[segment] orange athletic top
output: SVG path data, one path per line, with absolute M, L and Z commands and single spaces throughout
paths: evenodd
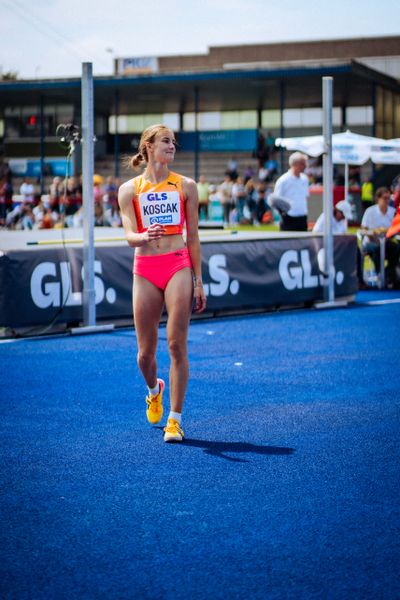
M 185 201 L 182 189 L 182 176 L 176 173 L 169 172 L 167 179 L 160 183 L 155 184 L 147 180 L 141 175 L 135 177 L 133 181 L 137 193 L 133 199 L 133 204 L 139 233 L 146 231 L 150 225 L 157 223 L 164 226 L 167 235 L 178 234 L 182 233 L 185 220 Z

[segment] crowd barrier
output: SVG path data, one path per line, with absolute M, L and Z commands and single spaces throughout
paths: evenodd
M 202 243 L 203 277 L 208 298 L 207 309 L 210 314 L 218 314 L 224 311 L 240 311 L 248 309 L 308 305 L 323 300 L 326 279 L 322 271 L 323 261 L 322 237 L 305 233 L 302 237 L 283 237 L 268 239 L 239 239 L 235 241 L 214 239 Z M 0 261 L 0 327 L 14 328 L 53 323 L 79 323 L 82 319 L 82 247 L 62 246 L 54 247 L 39 247 L 3 251 Z M 95 248 L 95 287 L 98 321 L 117 322 L 131 317 L 133 250 L 125 245 L 104 244 Z M 347 235 L 334 237 L 334 256 L 336 272 L 335 295 L 340 298 L 354 295 L 357 290 L 356 261 L 356 237 Z

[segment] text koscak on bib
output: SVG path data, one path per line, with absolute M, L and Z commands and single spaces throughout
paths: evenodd
M 181 221 L 181 208 L 180 195 L 178 191 L 170 191 L 166 192 L 151 192 L 139 194 L 139 201 L 140 211 L 143 227 L 147 228 L 156 223 L 163 225 L 179 225 Z

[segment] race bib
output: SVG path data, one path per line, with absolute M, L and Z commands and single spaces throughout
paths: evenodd
M 155 223 L 162 225 L 179 225 L 181 222 L 181 208 L 180 195 L 178 191 L 172 191 L 168 192 L 151 192 L 139 194 L 139 201 L 140 211 L 143 227 L 146 228 Z

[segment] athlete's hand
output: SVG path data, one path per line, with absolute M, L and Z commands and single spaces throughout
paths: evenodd
M 148 231 L 143 232 L 143 238 L 144 242 L 149 242 L 156 241 L 165 235 L 165 228 L 161 225 L 157 223 L 153 223 L 147 230 Z
M 202 284 L 195 284 L 194 291 L 194 299 L 195 303 L 194 312 L 199 313 L 203 312 L 205 310 L 206 306 L 207 299 L 205 294 L 204 289 Z

